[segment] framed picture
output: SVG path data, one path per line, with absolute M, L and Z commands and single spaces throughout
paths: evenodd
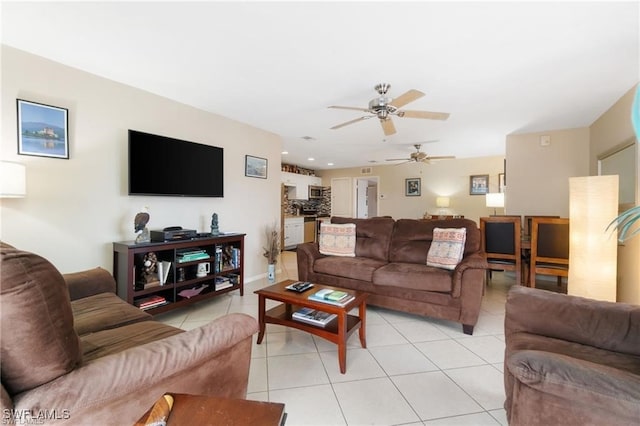
M 405 196 L 420 196 L 421 194 L 421 179 L 419 178 L 408 178 L 406 179 L 405 180 Z
M 69 158 L 68 119 L 68 109 L 17 99 L 18 137 L 18 154 L 67 159 Z
M 500 173 L 498 174 L 499 184 L 499 192 L 501 193 L 505 191 L 506 182 L 505 177 L 505 173 Z
M 483 195 L 489 193 L 489 174 L 485 175 L 470 175 L 470 195 Z
M 266 179 L 267 177 L 267 159 L 263 158 L 246 155 L 245 158 L 245 176 Z

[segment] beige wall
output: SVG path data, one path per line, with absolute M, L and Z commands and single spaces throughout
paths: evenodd
M 509 134 L 506 139 L 507 176 L 506 207 L 507 214 L 524 215 L 558 215 L 562 217 L 569 217 L 569 177 L 588 175 L 589 141 L 589 128 L 579 128 L 578 129 L 560 130 L 526 134 Z M 551 139 L 549 145 L 543 147 L 540 142 L 542 136 L 547 136 Z
M 0 236 L 2 240 L 21 248 L 39 253 L 49 259 L 64 273 L 97 266 L 112 270 L 112 241 L 133 240 L 133 219 L 136 212 L 148 206 L 150 214 L 150 230 L 175 225 L 208 232 L 212 213 L 218 212 L 221 230 L 246 232 L 245 268 L 247 278 L 257 277 L 266 271 L 266 262 L 261 253 L 266 225 L 279 219 L 280 171 L 281 139 L 276 135 L 127 86 L 4 46 L 2 50 L 2 125 L 0 149 L 1 159 L 25 163 L 27 176 L 27 198 L 1 200 Z M 127 132 L 128 128 L 223 147 L 225 172 L 224 198 L 187 198 L 127 196 Z M 17 155 L 16 140 L 16 98 L 69 108 L 70 160 Z M 244 177 L 244 157 L 247 153 L 269 160 L 268 180 Z
M 634 86 L 607 111 L 593 123 L 590 129 L 590 150 L 589 167 L 591 175 L 597 175 L 597 159 L 599 155 L 635 136 L 630 117 L 630 113 L 636 88 Z M 629 240 L 624 244 L 618 246 L 618 282 L 617 301 L 622 302 L 640 304 L 640 261 L 640 237 L 636 237 Z M 639 205 L 640 199 L 638 193 L 640 186 L 640 172 L 636 172 L 636 193 L 635 204 Z M 639 153 L 640 149 L 636 149 L 636 165 L 640 164 Z
M 436 214 L 440 211 L 435 204 L 436 196 L 450 196 L 450 206 L 447 210 L 447 214 L 460 214 L 477 222 L 481 216 L 493 214 L 493 210 L 485 206 L 485 197 L 480 195 L 469 195 L 469 185 L 470 175 L 489 174 L 490 192 L 498 192 L 498 174 L 503 172 L 503 156 L 487 157 L 449 160 L 435 162 L 431 164 L 419 163 L 407 163 L 400 165 L 371 166 L 371 174 L 363 175 L 360 168 L 351 168 L 331 170 L 323 170 L 316 172 L 322 176 L 323 185 L 330 186 L 332 178 L 345 177 L 357 178 L 362 177 L 377 176 L 379 180 L 378 199 L 379 215 L 389 215 L 395 218 L 421 218 L 425 212 Z M 421 196 L 404 196 L 405 178 L 421 178 Z M 498 209 L 499 214 L 503 213 L 502 209 Z

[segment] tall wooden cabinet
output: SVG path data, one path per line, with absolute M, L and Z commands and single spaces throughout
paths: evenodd
M 244 292 L 244 234 L 226 234 L 215 237 L 208 237 L 177 241 L 136 244 L 130 241 L 113 243 L 114 265 L 113 271 L 117 282 L 117 294 L 124 300 L 154 315 L 239 289 L 241 297 Z

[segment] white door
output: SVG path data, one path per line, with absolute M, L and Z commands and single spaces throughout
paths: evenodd
M 352 183 L 350 177 L 345 177 L 341 178 L 331 178 L 331 215 L 333 216 L 352 217 L 353 196 L 352 195 Z
M 356 218 L 369 218 L 368 201 L 368 187 L 369 183 L 367 179 L 357 179 L 357 184 L 356 195 L 357 199 L 356 206 Z

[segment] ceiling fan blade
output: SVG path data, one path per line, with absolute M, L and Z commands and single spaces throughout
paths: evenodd
M 392 120 L 389 118 L 385 118 L 387 119 L 381 119 L 380 122 L 383 129 L 385 135 L 388 136 L 396 133 L 396 130 Z
M 433 160 L 450 159 L 454 159 L 457 157 L 453 156 L 430 156 L 425 158 L 427 159 L 425 160 Z
M 403 106 L 424 96 L 425 95 L 423 92 L 413 89 L 412 89 L 393 99 L 389 104 L 397 108 L 401 108 Z
M 327 108 L 340 109 L 355 110 L 357 111 L 370 112 L 368 109 L 359 107 L 355 107 L 339 106 L 330 106 Z
M 394 159 L 386 159 L 386 161 L 413 161 L 412 159 L 402 158 L 398 158 Z
M 399 111 L 397 115 L 400 117 L 411 118 L 433 119 L 438 120 L 445 120 L 449 117 L 450 113 L 436 112 L 427 111 L 409 110 L 402 110 L 404 111 Z
M 364 116 L 359 118 L 342 123 L 332 127 L 329 129 L 338 129 L 345 126 L 361 121 L 371 118 L 373 117 L 371 116 Z

